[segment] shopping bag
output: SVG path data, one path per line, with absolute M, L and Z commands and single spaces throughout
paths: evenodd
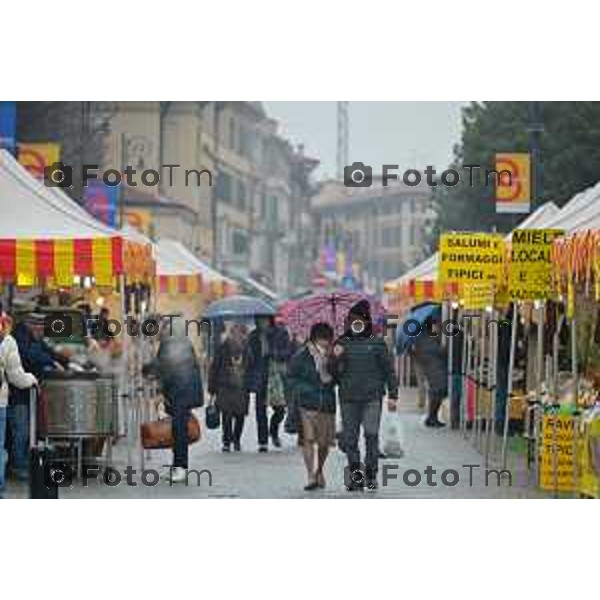
M 220 412 L 218 408 L 215 404 L 209 404 L 205 410 L 205 417 L 206 425 L 207 429 L 217 429 L 221 426 L 221 421 Z
M 387 458 L 400 458 L 404 455 L 401 439 L 402 437 L 401 422 L 399 413 L 395 411 L 387 411 L 384 416 L 382 436 L 383 440 L 383 451 Z

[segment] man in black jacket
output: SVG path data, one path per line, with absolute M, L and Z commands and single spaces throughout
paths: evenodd
M 259 452 L 267 452 L 269 437 L 275 447 L 281 447 L 281 442 L 279 436 L 279 428 L 285 417 L 285 405 L 271 404 L 273 412 L 269 421 L 267 413 L 270 399 L 268 398 L 269 380 L 272 360 L 280 365 L 285 364 L 290 357 L 290 349 L 289 336 L 285 328 L 276 325 L 273 317 L 267 316 L 257 316 L 256 321 L 256 327 L 248 336 L 245 354 L 245 384 L 249 394 L 253 394 L 255 398 L 255 412 L 256 416 Z
M 350 309 L 345 333 L 334 346 L 334 359 L 333 369 L 339 385 L 339 394 L 343 429 L 344 449 L 348 459 L 346 485 L 349 491 L 362 490 L 365 483 L 370 490 L 377 489 L 377 479 L 379 447 L 378 439 L 381 416 L 382 400 L 387 391 L 389 410 L 396 410 L 398 394 L 398 383 L 389 352 L 383 338 L 373 335 L 369 303 L 364 299 Z M 359 438 L 361 425 L 366 444 L 365 467 L 360 463 Z

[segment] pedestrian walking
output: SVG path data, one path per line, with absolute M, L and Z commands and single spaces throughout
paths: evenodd
M 254 397 L 258 439 L 258 452 L 268 452 L 269 437 L 274 447 L 281 447 L 279 432 L 280 426 L 285 416 L 285 393 L 283 379 L 290 350 L 289 335 L 284 327 L 276 325 L 272 316 L 258 316 L 256 320 L 256 328 L 249 334 L 245 355 L 246 372 L 245 377 L 247 391 Z M 268 405 L 273 410 L 269 421 L 267 410 Z
M 247 335 L 247 329 L 245 325 L 238 323 L 233 323 L 227 336 L 217 348 L 209 369 L 208 382 L 208 389 L 211 401 L 215 403 L 221 413 L 222 435 L 222 452 L 230 452 L 232 442 L 235 452 L 241 451 L 241 439 L 249 402 L 245 387 L 244 376 L 245 371 L 244 358 L 244 352 Z
M 439 411 L 443 401 L 448 396 L 448 371 L 447 356 L 439 341 L 439 334 L 436 338 L 436 322 L 432 321 L 432 325 L 427 331 L 423 331 L 416 337 L 411 351 L 418 368 L 426 379 L 428 386 L 428 412 L 425 422 L 425 426 L 435 428 L 444 427 L 445 423 L 439 420 Z
M 22 365 L 17 344 L 15 340 L 10 334 L 11 321 L 7 315 L 1 314 L 0 319 L 0 499 L 3 497 L 7 462 L 6 460 L 5 439 L 7 420 L 7 410 L 9 391 L 8 387 L 9 383 L 17 388 L 27 389 L 38 384 L 34 374 L 25 372 Z
M 339 384 L 339 395 L 342 420 L 343 451 L 347 454 L 349 479 L 345 482 L 349 491 L 363 490 L 365 483 L 369 490 L 377 489 L 377 479 L 379 452 L 379 432 L 383 398 L 387 393 L 389 410 L 396 410 L 398 394 L 398 383 L 390 354 L 383 338 L 374 335 L 369 302 L 363 299 L 351 308 L 347 317 L 344 335 L 335 344 L 333 349 L 334 359 L 332 365 L 333 373 Z M 362 427 L 366 448 L 364 465 L 360 462 L 359 439 L 361 426 Z
M 188 465 L 188 441 L 187 430 L 188 420 L 192 418 L 191 409 L 204 405 L 202 381 L 197 357 L 191 340 L 187 337 L 183 318 L 164 320 L 161 326 L 160 343 L 157 355 L 152 361 L 144 366 L 143 372 L 146 374 L 155 373 L 159 378 L 165 402 L 165 409 L 172 419 L 173 435 L 173 464 L 169 474 L 172 484 L 186 481 Z
M 324 466 L 335 436 L 335 420 L 336 404 L 334 388 L 335 384 L 331 369 L 331 351 L 334 334 L 333 330 L 329 324 L 321 322 L 312 325 L 308 342 L 291 359 L 288 371 L 289 382 L 299 408 L 303 434 L 302 447 L 308 482 L 304 489 L 308 491 L 326 487 L 323 472 Z

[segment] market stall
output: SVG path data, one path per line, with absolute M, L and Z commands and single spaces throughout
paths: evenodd
M 93 289 L 106 296 L 124 290 L 128 271 L 133 274 L 140 271 L 140 256 L 147 256 L 147 249 L 125 239 L 122 234 L 95 220 L 62 193 L 48 188 L 28 174 L 9 153 L 0 150 L 0 209 L 3 215 L 0 225 L 0 281 L 4 287 L 5 305 L 10 305 L 23 294 L 32 299 L 34 290 L 45 299 L 43 309 L 51 313 L 68 310 L 79 317 L 72 320 L 74 333 L 63 338 L 57 337 L 49 341 L 66 346 L 79 345 L 83 348 L 91 348 L 84 319 L 86 315 L 73 305 L 74 300 L 81 301 L 89 290 Z M 47 414 L 63 414 L 62 420 L 87 410 L 87 430 L 82 432 L 77 419 L 56 429 L 62 418 L 56 418 L 46 434 L 67 437 L 65 430 L 69 430 L 72 437 L 79 439 L 106 436 L 107 426 L 105 420 L 100 423 L 98 415 L 108 414 L 106 409 L 91 410 L 92 403 L 115 402 L 116 394 L 97 393 L 92 399 L 87 385 L 85 394 L 68 394 L 66 390 L 78 389 L 77 380 L 92 377 L 94 372 L 100 377 L 111 376 L 116 388 L 120 379 L 120 397 L 128 396 L 131 383 L 123 367 L 120 378 L 115 373 L 100 373 L 90 360 L 76 361 L 73 353 L 72 368 L 86 371 L 85 376 L 72 373 L 62 382 L 54 383 L 54 387 L 64 387 L 65 393 L 49 393 Z M 123 423 L 125 416 L 113 410 L 112 435 L 117 435 L 119 422 Z M 90 418 L 98 427 L 98 431 L 93 433 Z M 63 404 L 69 396 L 70 406 Z M 82 352 L 88 359 L 91 354 Z

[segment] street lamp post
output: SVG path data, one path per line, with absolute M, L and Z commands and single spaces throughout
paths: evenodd
M 536 209 L 541 202 L 543 192 L 542 187 L 542 174 L 541 151 L 540 147 L 541 135 L 543 131 L 542 103 L 538 101 L 532 101 L 529 106 L 530 112 L 529 141 L 532 171 L 531 186 L 531 208 L 532 212 Z

